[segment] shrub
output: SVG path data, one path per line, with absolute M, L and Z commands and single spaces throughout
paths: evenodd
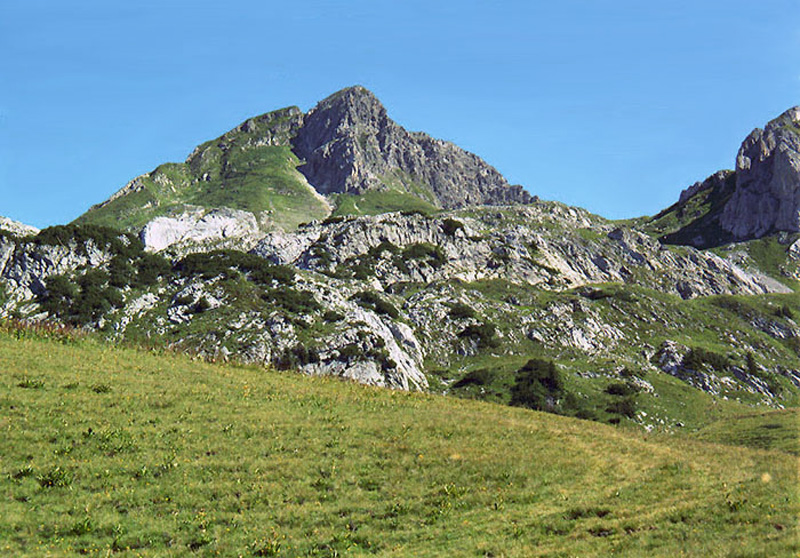
M 156 283 L 159 277 L 165 277 L 169 275 L 172 266 L 168 260 L 157 254 L 143 253 L 140 257 L 136 264 L 137 271 L 136 280 L 139 286 L 148 286 Z
M 472 385 L 485 386 L 491 384 L 494 380 L 496 376 L 495 370 L 484 368 L 479 369 L 473 370 L 464 375 L 460 380 L 453 384 L 453 388 L 460 388 Z
M 63 317 L 68 315 L 72 303 L 78 295 L 78 289 L 68 278 L 62 275 L 57 275 L 47 278 L 45 281 L 46 292 L 39 294 L 39 302 L 42 308 L 51 315 Z
M 327 310 L 323 315 L 323 320 L 330 323 L 335 322 L 341 321 L 345 318 L 344 314 L 334 310 Z
M 132 259 L 142 252 L 143 246 L 140 240 L 134 235 L 130 233 L 123 233 L 115 229 L 96 225 L 81 225 L 69 224 L 45 228 L 36 235 L 33 240 L 36 245 L 67 246 L 75 244 L 80 252 L 85 253 L 87 243 L 91 241 L 98 247 L 127 258 Z
M 728 366 L 728 360 L 724 355 L 699 347 L 693 347 L 684 357 L 682 363 L 683 367 L 693 370 L 699 370 L 704 364 L 716 371 L 724 371 Z
M 294 281 L 295 273 L 292 269 L 286 266 L 270 264 L 266 259 L 250 254 L 233 250 L 218 250 L 213 252 L 190 254 L 175 264 L 175 268 L 182 276 L 187 277 L 199 276 L 204 279 L 209 279 L 220 276 L 226 279 L 234 279 L 240 272 L 247 275 L 248 279 L 260 285 L 270 285 L 274 282 L 281 284 L 290 284 Z
M 779 317 L 783 317 L 789 319 L 794 319 L 794 314 L 788 304 L 784 304 L 775 312 Z
M 624 367 L 619 373 L 622 378 L 630 379 L 635 378 L 641 378 L 643 373 L 632 370 L 628 367 Z
M 638 387 L 630 383 L 619 382 L 615 382 L 608 385 L 605 389 L 605 393 L 616 396 L 630 396 L 638 393 L 639 389 Z
M 460 221 L 450 218 L 448 218 L 443 221 L 441 226 L 444 233 L 449 236 L 454 236 L 456 232 L 460 229 L 465 229 L 464 224 Z
M 309 348 L 299 343 L 292 348 L 285 351 L 275 363 L 276 368 L 282 370 L 295 369 L 308 364 L 319 362 L 319 352 L 314 348 Z
M 494 348 L 499 346 L 500 342 L 496 335 L 496 328 L 492 323 L 488 323 L 474 324 L 470 325 L 463 329 L 458 335 L 459 338 L 466 339 L 470 339 L 476 341 L 479 348 Z
M 755 376 L 759 376 L 759 370 L 753 353 L 749 351 L 746 354 L 746 368 L 749 375 Z
M 344 221 L 345 220 L 345 216 L 341 215 L 332 215 L 322 221 L 322 225 L 329 225 L 339 223 Z
M 401 251 L 399 247 L 391 242 L 383 240 L 379 245 L 373 247 L 368 250 L 367 255 L 373 258 L 380 257 L 384 252 L 388 252 L 395 255 L 400 253 Z
M 197 302 L 194 306 L 193 311 L 196 313 L 202 313 L 210 309 L 211 305 L 207 298 L 203 296 Z
M 83 325 L 97 320 L 104 314 L 113 308 L 119 308 L 123 306 L 124 300 L 119 290 L 109 285 L 109 274 L 101 269 L 92 269 L 77 278 L 75 282 L 70 281 L 66 276 L 52 276 L 46 280 L 46 291 L 37 295 L 37 299 L 43 310 L 67 323 L 74 325 Z
M 283 289 L 272 289 L 268 290 L 262 295 L 262 299 L 270 302 L 293 314 L 306 314 L 315 312 L 321 310 L 321 306 L 310 292 L 297 290 L 289 288 Z
M 446 262 L 446 258 L 441 248 L 429 243 L 416 243 L 408 246 L 402 253 L 403 257 L 407 259 L 421 261 L 435 268 L 441 267 Z
M 624 416 L 628 418 L 634 418 L 636 413 L 636 402 L 634 397 L 630 396 L 616 399 L 610 402 L 606 409 L 607 412 Z
M 457 302 L 450 305 L 450 309 L 448 314 L 450 318 L 457 320 L 460 319 L 464 319 L 475 318 L 477 314 L 474 309 L 463 303 Z
M 351 299 L 361 306 L 365 308 L 373 310 L 379 314 L 384 314 L 395 319 L 399 317 L 399 312 L 397 308 L 389 302 L 380 297 L 377 293 L 370 291 L 360 291 L 352 296 Z
M 134 267 L 129 260 L 119 255 L 111 259 L 108 265 L 109 283 L 112 287 L 123 288 L 135 282 L 135 271 Z
M 563 397 L 565 393 L 562 377 L 556 368 L 553 362 L 540 359 L 531 359 L 515 373 L 514 383 L 511 388 L 511 405 L 526 407 L 537 410 L 554 410 L 559 399 Z

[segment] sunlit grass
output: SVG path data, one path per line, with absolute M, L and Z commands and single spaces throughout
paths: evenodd
M 797 458 L 788 453 L 718 445 L 665 435 L 647 436 L 639 432 L 491 404 L 371 388 L 332 379 L 311 378 L 250 367 L 210 365 L 179 356 L 116 348 L 89 340 L 49 339 L 0 333 L 0 429 L 2 433 L 0 553 L 11 556 L 73 555 L 160 556 L 202 555 L 243 556 L 625 556 L 792 556 L 800 550 L 796 535 L 798 507 Z

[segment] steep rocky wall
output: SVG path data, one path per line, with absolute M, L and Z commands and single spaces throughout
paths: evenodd
M 737 156 L 736 175 L 736 189 L 721 216 L 720 225 L 739 239 L 758 238 L 770 233 L 779 231 L 800 232 L 800 107 L 794 107 L 772 121 L 763 129 L 755 129 L 743 143 Z

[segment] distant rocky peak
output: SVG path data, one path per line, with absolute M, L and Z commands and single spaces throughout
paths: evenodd
M 307 121 L 325 120 L 327 127 L 337 128 L 341 129 L 355 125 L 373 123 L 383 123 L 388 119 L 386 109 L 372 92 L 361 86 L 352 86 L 337 92 L 319 102 L 307 115 Z

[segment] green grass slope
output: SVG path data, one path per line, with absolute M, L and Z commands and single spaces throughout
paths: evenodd
M 291 111 L 284 109 L 254 119 L 216 139 L 199 146 L 185 163 L 168 163 L 160 166 L 152 172 L 136 179 L 138 186 L 111 201 L 92 208 L 75 221 L 79 224 L 94 224 L 133 230 L 141 227 L 154 217 L 178 211 L 186 204 L 209 208 L 229 207 L 259 214 L 266 211 L 271 222 L 287 230 L 293 229 L 300 223 L 325 217 L 330 211 L 328 205 L 317 196 L 297 168 L 301 163 L 289 146 Z
M 640 432 L 479 402 L 370 388 L 354 384 L 245 367 L 215 365 L 79 340 L 49 339 L 5 327 L 0 333 L 0 426 L 3 432 L 0 531 L 0 552 L 9 556 L 113 555 L 118 556 L 578 556 L 794 556 L 800 549 L 797 537 L 798 492 L 797 458 L 786 451 L 742 448 L 663 435 L 647 437 Z

